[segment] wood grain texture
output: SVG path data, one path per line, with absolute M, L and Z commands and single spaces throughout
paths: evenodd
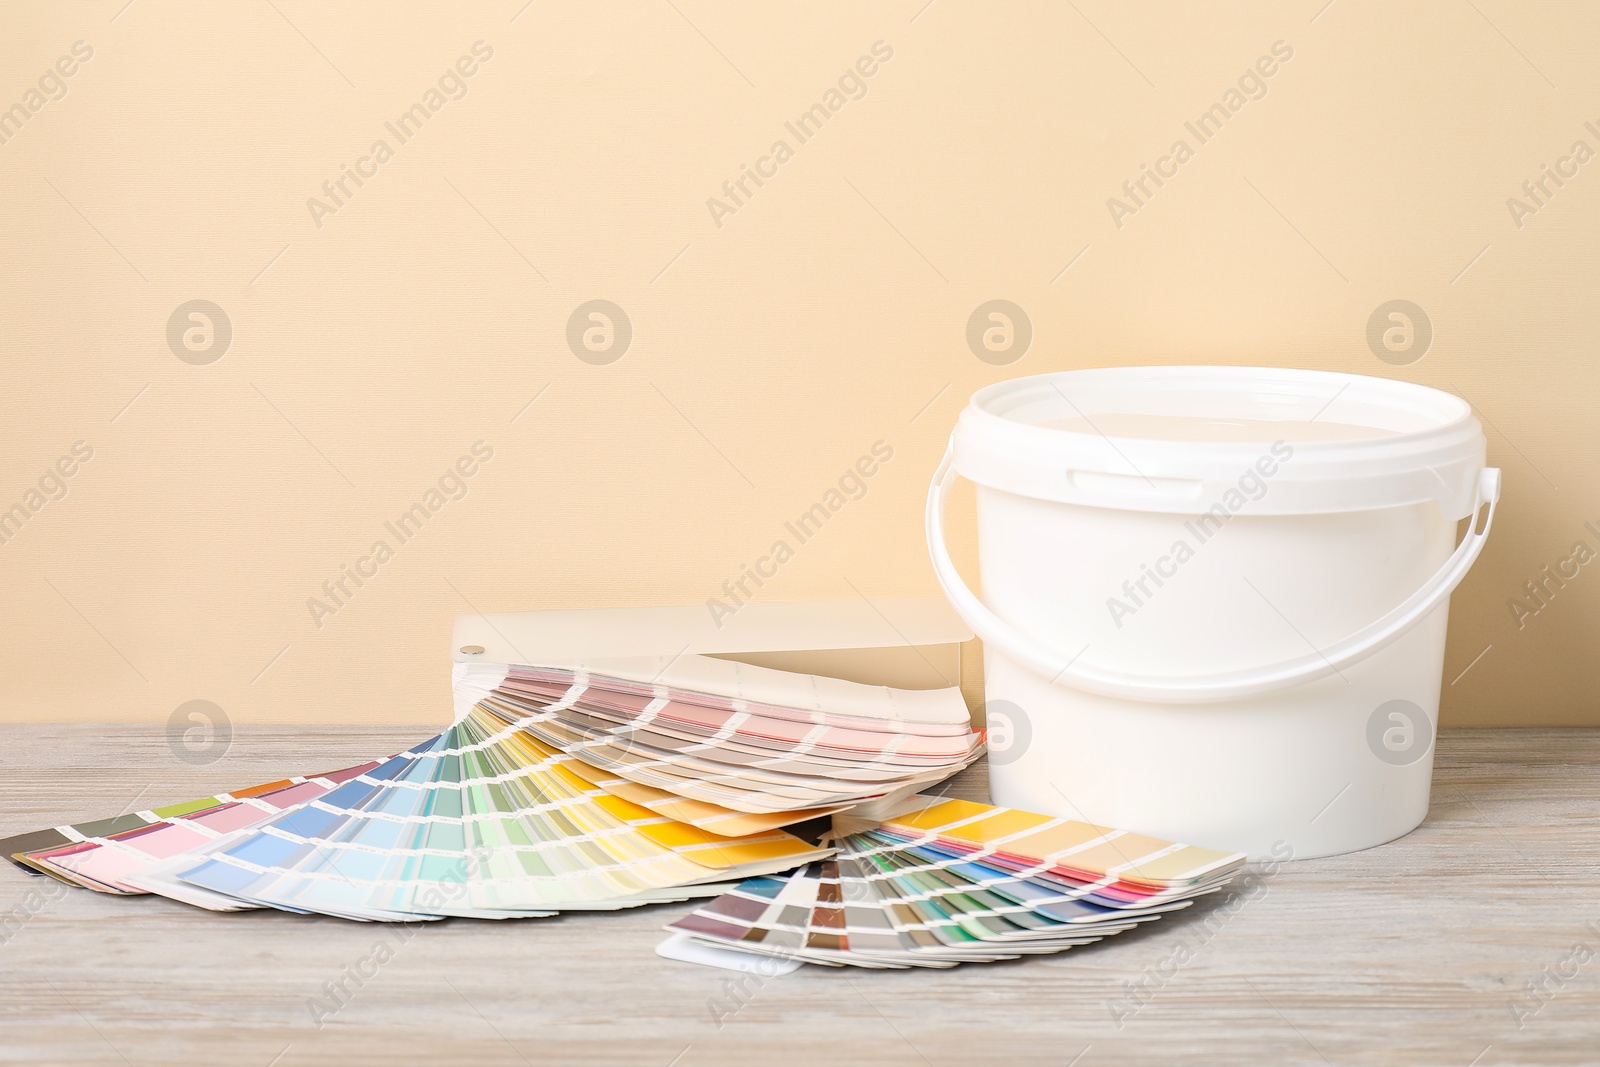
M 1593 1063 L 1600 1059 L 1600 835 L 1600 731 L 1500 730 L 1442 732 L 1432 814 L 1420 830 L 1382 849 L 1254 871 L 1239 889 L 1139 931 L 1055 957 L 929 973 L 835 972 L 812 968 L 765 982 L 719 1027 L 708 1004 L 725 996 L 726 973 L 658 959 L 651 950 L 685 904 L 518 923 L 455 921 L 406 928 L 268 913 L 214 915 L 153 898 L 119 899 L 64 889 L 30 910 L 52 883 L 0 870 L 0 919 L 34 913 L 0 926 L 0 1063 L 293 1065 L 319 1063 L 623 1064 L 656 1067 L 772 1062 L 895 1065 L 1251 1063 L 1476 1065 Z M 252 727 L 240 730 L 222 759 L 201 768 L 176 761 L 159 727 L 0 726 L 0 833 L 114 813 L 389 752 L 422 738 L 419 728 Z M 383 943 L 394 953 L 320 1029 L 308 1003 Z M 985 775 L 975 768 L 950 792 L 981 798 Z

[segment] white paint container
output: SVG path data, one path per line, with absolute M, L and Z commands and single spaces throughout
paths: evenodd
M 1427 814 L 1450 594 L 1483 549 L 1499 494 L 1500 471 L 1485 467 L 1484 435 L 1464 400 L 1423 386 L 1362 376 L 1265 368 L 1153 367 L 1060 372 L 998 383 L 977 392 L 962 414 L 928 497 L 927 534 L 935 570 L 953 606 L 984 641 L 994 802 L 1266 857 L 1316 858 L 1371 847 L 1410 832 Z M 947 551 L 942 512 L 957 474 L 976 483 L 982 600 L 966 587 Z M 1458 546 L 1456 524 L 1471 520 Z

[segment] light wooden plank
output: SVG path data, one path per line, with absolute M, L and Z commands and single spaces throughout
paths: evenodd
M 1060 956 L 937 973 L 835 972 L 812 968 L 755 987 L 743 1008 L 718 1026 L 708 1004 L 726 996 L 727 973 L 664 961 L 651 954 L 663 924 L 685 912 L 682 905 L 518 923 L 452 921 L 410 929 L 268 913 L 213 915 L 154 898 L 121 899 L 65 890 L 0 936 L 0 1062 L 89 1064 L 425 1062 L 630 1064 L 653 1067 L 780 1062 L 875 1065 L 1233 1063 L 1431 1064 L 1595 1063 L 1600 1054 L 1600 732 L 1568 730 L 1444 731 L 1432 812 L 1425 826 L 1396 844 L 1350 856 L 1297 863 L 1146 929 Z M 223 760 L 201 768 L 176 761 L 158 727 L 0 726 L 0 833 L 93 817 L 393 751 L 424 736 L 418 728 L 260 727 L 241 729 Z M 308 1004 L 382 946 L 394 952 L 320 1028 Z M 50 885 L 7 867 L 0 875 L 0 914 Z M 981 796 L 981 768 L 950 792 Z M 1527 998 L 1528 982 L 1545 982 L 1544 1003 Z M 1512 1006 L 1538 1009 L 1518 1023 Z

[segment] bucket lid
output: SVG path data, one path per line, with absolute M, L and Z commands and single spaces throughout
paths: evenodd
M 1293 369 L 1200 366 L 1112 368 L 1066 371 L 1003 381 L 977 391 L 960 417 L 954 437 L 956 471 L 980 485 L 1039 499 L 1130 510 L 1198 514 L 1217 506 L 1263 516 L 1366 510 L 1434 501 L 1451 520 L 1470 514 L 1486 441 L 1468 403 L 1451 394 L 1416 384 L 1366 376 Z

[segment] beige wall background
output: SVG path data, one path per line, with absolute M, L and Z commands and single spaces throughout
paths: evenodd
M 64 5 L 10 0 L 0 10 L 0 108 L 13 108 L 0 151 L 4 252 L 0 508 L 24 507 L 0 552 L 0 717 L 18 720 L 164 720 L 188 700 L 212 700 L 234 721 L 439 721 L 447 712 L 449 628 L 456 612 L 705 601 L 758 559 L 878 441 L 894 454 L 757 595 L 769 599 L 933 594 L 919 520 L 926 483 L 958 411 L 975 388 L 1019 373 L 1152 362 L 1281 364 L 1396 377 L 1457 391 L 1477 407 L 1508 485 L 1494 540 L 1453 603 L 1444 718 L 1458 724 L 1600 723 L 1600 576 L 1585 568 L 1519 621 L 1507 603 L 1582 540 L 1600 550 L 1595 368 L 1600 151 L 1600 7 L 1582 2 L 959 3 L 954 0 L 776 5 L 685 0 L 412 4 L 141 0 Z M 965 335 L 975 308 L 996 298 L 1016 303 L 1032 327 L 1028 350 L 1005 367 L 977 358 Z M 609 365 L 580 360 L 566 338 L 575 309 L 600 298 L 625 309 L 632 340 Z M 1422 309 L 1432 340 L 1380 359 L 1366 337 L 1375 309 L 1400 298 Z M 315 619 L 307 603 L 383 538 L 395 551 L 336 610 Z M 474 471 L 404 544 L 387 529 L 462 460 Z M 1182 138 L 1194 152 L 1129 215 L 1107 205 Z M 780 166 L 736 206 L 721 190 L 784 140 L 793 152 Z M 232 328 L 225 350 L 204 321 L 174 312 L 210 300 Z M 1293 55 L 1236 96 L 1227 95 L 1279 41 Z M 1202 143 L 1184 124 L 1236 99 L 1221 130 Z M 823 127 L 802 144 L 784 124 L 836 101 Z M 428 117 L 403 143 L 386 127 L 419 103 Z M 368 174 L 335 203 L 322 186 L 360 164 Z M 1522 188 L 1548 165 L 1569 175 L 1533 200 Z M 839 80 L 878 48 L 870 78 Z M 362 164 L 382 139 L 393 156 Z

